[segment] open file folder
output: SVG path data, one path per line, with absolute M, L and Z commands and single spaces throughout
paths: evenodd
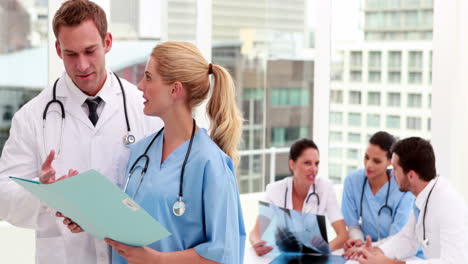
M 23 187 L 48 205 L 74 221 L 84 230 L 99 239 L 109 238 L 133 246 L 146 246 L 170 235 L 170 233 L 158 222 L 136 203 L 126 194 L 104 176 L 95 170 L 90 170 L 72 177 L 58 181 L 52 184 L 42 184 L 38 182 L 20 178 L 9 177 L 14 181 Z

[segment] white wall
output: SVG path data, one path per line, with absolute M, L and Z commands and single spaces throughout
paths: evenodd
M 434 0 L 433 71 L 432 112 L 432 140 L 436 157 L 438 172 L 441 176 L 449 178 L 452 183 L 465 197 L 465 202 L 468 201 L 468 118 L 466 106 L 468 102 L 468 19 L 468 1 L 464 0 Z
M 35 248 L 34 231 L 26 229 L 18 228 L 12 226 L 4 222 L 0 222 L 0 263 L 29 264 L 33 264 L 35 255 Z

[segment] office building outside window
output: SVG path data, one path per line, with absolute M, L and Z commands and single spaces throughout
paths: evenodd
M 349 104 L 351 104 L 360 105 L 361 103 L 361 92 L 359 91 L 350 91 L 349 94 Z
M 394 115 L 387 115 L 386 120 L 386 128 L 389 129 L 400 129 L 401 124 L 401 120 L 400 116 Z
M 361 114 L 359 113 L 349 113 L 348 116 L 348 125 L 356 127 L 361 126 Z
M 408 130 L 421 130 L 422 128 L 422 119 L 419 117 L 407 117 L 407 122 L 406 126 Z
M 408 98 L 407 102 L 407 106 L 410 108 L 421 108 L 422 106 L 422 95 L 420 94 L 413 93 L 409 93 L 407 98 Z
M 380 126 L 380 115 L 378 114 L 367 114 L 367 124 L 366 122 L 367 127 L 372 128 L 379 128 Z
M 331 103 L 335 103 L 339 104 L 343 103 L 343 91 L 339 90 L 331 90 L 330 93 L 330 101 Z
M 368 99 L 367 104 L 370 106 L 380 106 L 381 102 L 381 93 L 379 92 L 368 92 Z
M 401 105 L 401 94 L 399 93 L 391 92 L 387 94 L 387 106 L 390 107 L 400 107 Z

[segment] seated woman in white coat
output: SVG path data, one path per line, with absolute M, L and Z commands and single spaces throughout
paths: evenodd
M 300 139 L 293 144 L 290 149 L 288 166 L 293 175 L 282 180 L 267 185 L 265 200 L 272 204 L 289 209 L 326 216 L 337 234 L 337 237 L 330 242 L 330 247 L 332 251 L 343 247 L 344 242 L 348 239 L 348 235 L 344 221 L 332 185 L 328 180 L 321 178 L 317 178 L 319 164 L 320 160 L 318 147 L 311 139 Z M 261 256 L 270 252 L 273 248 L 260 239 L 260 226 L 258 218 L 256 224 L 250 234 L 250 241 L 257 255 Z

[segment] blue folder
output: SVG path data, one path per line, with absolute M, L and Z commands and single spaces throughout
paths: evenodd
M 131 246 L 146 246 L 170 235 L 166 229 L 135 202 L 130 197 L 104 176 L 95 170 L 90 170 L 75 176 L 49 184 L 41 184 L 40 182 L 14 177 L 9 177 L 14 181 L 22 186 L 49 206 L 55 209 L 74 221 L 84 230 L 99 239 L 109 238 Z

